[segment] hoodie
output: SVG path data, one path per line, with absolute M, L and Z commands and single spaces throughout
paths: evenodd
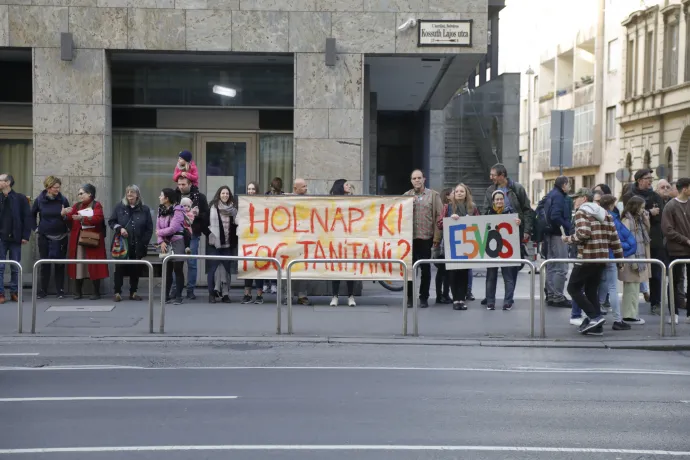
M 588 202 L 579 207 L 575 215 L 575 230 L 573 235 L 567 237 L 564 241 L 577 245 L 577 259 L 609 259 L 609 249 L 613 258 L 623 258 L 623 252 L 618 234 L 612 217 L 601 207 L 597 204 Z

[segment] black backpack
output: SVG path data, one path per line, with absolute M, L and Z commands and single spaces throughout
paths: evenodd
M 548 194 L 539 201 L 535 212 L 536 216 L 535 219 L 536 221 L 533 227 L 533 241 L 538 242 L 542 242 L 546 234 L 550 234 L 552 232 L 552 228 L 549 216 L 551 204 L 551 198 Z

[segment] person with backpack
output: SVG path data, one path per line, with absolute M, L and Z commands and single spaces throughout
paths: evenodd
M 554 187 L 548 194 L 544 203 L 545 233 L 544 237 L 548 242 L 548 259 L 568 259 L 568 245 L 562 240 L 562 236 L 567 236 L 571 234 L 571 220 L 572 210 L 568 196 L 570 185 L 568 177 L 560 175 L 555 181 Z M 564 308 L 571 308 L 571 304 L 564 294 L 565 284 L 568 272 L 568 264 L 564 263 L 547 264 L 546 282 L 546 299 L 549 306 Z

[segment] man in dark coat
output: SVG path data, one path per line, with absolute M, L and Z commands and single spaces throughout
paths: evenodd
M 0 174 L 0 257 L 5 260 L 21 261 L 21 246 L 29 242 L 32 227 L 30 207 L 27 196 L 13 191 L 14 179 L 10 174 Z M 18 301 L 18 291 L 21 287 L 21 282 L 18 278 L 18 267 L 11 265 L 11 278 L 9 286 L 11 301 Z M 5 264 L 0 264 L 0 304 L 4 304 L 6 300 L 3 278 L 4 279 Z
M 629 199 L 633 196 L 639 196 L 645 200 L 645 209 L 649 212 L 650 222 L 650 255 L 652 259 L 657 259 L 668 264 L 668 256 L 664 244 L 664 237 L 662 231 L 661 222 L 663 209 L 665 205 L 665 201 L 662 196 L 655 192 L 652 187 L 653 177 L 651 169 L 641 169 L 636 172 L 634 176 L 635 183 L 631 186 L 629 190 L 623 197 L 623 204 L 626 205 Z M 661 268 L 655 264 L 651 264 L 650 293 L 651 314 L 659 314 L 661 302 L 661 291 L 662 287 Z
M 568 245 L 562 241 L 562 236 L 567 236 L 571 234 L 572 202 L 567 195 L 570 189 L 569 179 L 565 176 L 559 176 L 555 181 L 554 187 L 548 194 L 545 202 L 544 209 L 547 225 L 545 238 L 548 238 L 548 259 L 568 259 Z M 564 294 L 565 284 L 568 272 L 568 264 L 562 263 L 547 265 L 546 282 L 547 305 L 558 307 L 570 308 L 571 304 Z

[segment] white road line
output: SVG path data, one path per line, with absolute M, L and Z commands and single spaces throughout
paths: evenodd
M 41 354 L 39 353 L 0 353 L 0 357 L 22 356 L 38 356 Z
M 168 446 L 132 446 L 110 447 L 77 447 L 55 448 L 5 449 L 0 449 L 0 455 L 27 454 L 76 453 L 133 452 L 149 452 L 156 451 L 160 452 L 181 451 L 445 451 L 468 452 L 472 451 L 495 452 L 567 453 L 598 454 L 621 454 L 684 457 L 690 457 L 690 451 L 645 450 L 625 449 L 540 447 L 505 446 L 481 446 L 389 445 L 170 445 Z
M 43 402 L 66 401 L 91 401 L 114 400 L 226 400 L 237 399 L 239 396 L 96 396 L 92 397 L 37 397 L 15 398 L 0 398 L 0 402 Z

